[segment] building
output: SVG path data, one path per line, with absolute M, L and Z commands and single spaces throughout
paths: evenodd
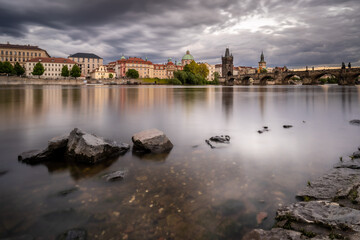
M 213 81 L 214 79 L 214 73 L 216 72 L 216 68 L 215 66 L 217 65 L 212 65 L 207 63 L 207 62 L 204 63 L 198 62 L 198 64 L 205 64 L 205 65 L 207 68 L 209 72 L 207 77 L 206 80 L 209 81 Z M 221 76 L 220 74 L 219 76 Z
M 30 77 L 34 76 L 32 74 L 34 66 L 39 62 L 44 66 L 45 71 L 41 78 L 62 78 L 61 74 L 62 68 L 66 65 L 70 71 L 75 64 L 77 63 L 73 61 L 74 60 L 63 58 L 41 58 L 37 57 L 39 58 L 33 58 L 26 62 L 25 65 L 25 72 L 26 76 Z
M 68 58 L 76 62 L 80 68 L 81 70 L 82 75 L 86 77 L 90 77 L 92 71 L 98 68 L 103 65 L 103 59 L 100 57 L 92 53 L 77 53 L 69 56 Z
M 266 71 L 266 63 L 264 59 L 264 55 L 262 51 L 259 64 L 258 73 L 260 73 L 264 68 Z
M 250 74 L 255 74 L 256 72 L 256 68 L 243 66 L 239 66 L 238 69 L 238 73 L 239 75 Z
M 0 44 L 0 61 L 2 62 L 9 61 L 9 62 L 14 65 L 18 61 L 21 65 L 25 66 L 26 61 L 27 61 L 33 58 L 43 57 L 44 58 L 48 58 L 50 57 L 46 50 L 42 49 L 37 46 L 25 45 L 18 45 L 10 44 L 9 42 L 5 44 Z
M 105 66 L 100 66 L 100 67 L 96 69 L 91 72 L 91 78 L 94 79 L 109 79 L 116 78 L 116 74 L 114 70 L 112 68 Z
M 229 79 L 229 78 L 233 76 L 234 65 L 233 64 L 233 56 L 234 55 L 230 54 L 229 48 L 226 48 L 225 54 L 226 55 L 222 57 L 222 77 L 225 78 L 226 83 Z
M 126 59 L 123 55 L 120 60 L 116 61 L 115 69 L 117 76 L 122 77 L 126 77 L 126 73 L 129 69 L 133 69 L 138 71 L 139 75 L 139 78 L 152 78 L 153 74 L 154 67 L 152 62 L 151 62 L 146 59 L 139 58 L 135 57 Z
M 218 72 L 220 77 L 222 76 L 222 64 L 216 64 L 215 67 L 215 72 Z
M 189 50 L 187 50 L 185 55 L 183 57 L 181 62 L 182 64 L 182 66 L 184 66 L 191 63 L 193 60 L 194 62 L 194 57 L 191 55 Z

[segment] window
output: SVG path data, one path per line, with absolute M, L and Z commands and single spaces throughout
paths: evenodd
M 41 53 L 39 53 L 39 57 L 41 57 Z
M 5 51 L 1 50 L 1 54 L 4 54 L 4 52 Z
M 37 57 L 37 53 L 35 53 L 35 57 Z
M 33 53 L 31 51 L 31 56 L 33 56 Z
M 27 52 L 27 56 L 29 56 L 29 52 Z
M 10 55 L 12 55 L 12 51 L 10 51 Z

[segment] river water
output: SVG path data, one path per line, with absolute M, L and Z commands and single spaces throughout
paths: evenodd
M 297 201 L 294 194 L 310 181 L 317 178 L 338 161 L 340 156 L 349 156 L 360 144 L 360 127 L 349 124 L 349 120 L 360 119 L 360 87 L 325 86 L 203 87 L 141 86 L 137 87 L 100 86 L 1 86 L 0 94 L 0 238 L 29 235 L 39 239 L 55 239 L 60 233 L 73 228 L 81 228 L 86 230 L 90 239 L 240 239 L 243 234 L 254 228 L 270 229 L 274 222 L 277 207 Z M 165 132 L 175 146 L 169 154 L 157 155 L 138 155 L 130 151 L 121 157 L 93 166 L 56 162 L 50 162 L 33 166 L 17 162 L 17 154 L 27 150 L 44 148 L 50 138 L 69 132 L 75 127 L 118 142 L 131 143 L 131 137 L 134 133 L 151 128 L 157 128 Z M 212 150 L 204 141 L 212 136 L 225 134 L 231 137 L 230 144 L 218 145 Z M 116 170 L 127 170 L 125 179 L 114 182 L 105 182 L 101 175 Z M 269 216 L 261 222 L 257 222 L 257 214 L 264 212 Z M 268 126 L 270 131 L 259 134 L 263 126 Z M 294 125 L 289 129 L 282 128 L 284 124 Z

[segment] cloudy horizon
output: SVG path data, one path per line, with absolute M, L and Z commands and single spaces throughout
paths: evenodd
M 157 0 L 150 1 L 142 0 L 125 1 L 103 0 L 54 1 L 48 0 L 0 0 L 0 43 L 27 44 L 36 45 L 48 51 L 51 56 L 65 57 L 78 52 L 87 52 L 97 54 L 107 62 L 120 59 L 121 55 L 146 58 L 155 63 L 163 63 L 169 58 L 180 60 L 188 49 L 197 61 L 208 62 L 212 64 L 220 63 L 226 47 L 229 47 L 234 56 L 234 66 L 257 66 L 262 50 L 269 67 L 282 66 L 297 67 L 326 65 L 327 66 L 340 66 L 342 62 L 352 62 L 353 66 L 360 65 L 359 51 L 360 47 L 360 3 L 356 0 L 339 1 L 335 0 L 260 0 L 256 1 L 246 0 L 241 1 L 231 0 L 195 0 L 191 1 Z

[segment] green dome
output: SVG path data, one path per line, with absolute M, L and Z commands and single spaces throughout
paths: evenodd
M 182 60 L 194 60 L 194 57 L 191 55 L 189 50 L 188 49 L 186 53 L 183 57 Z
M 122 55 L 121 59 L 126 59 L 124 55 Z

